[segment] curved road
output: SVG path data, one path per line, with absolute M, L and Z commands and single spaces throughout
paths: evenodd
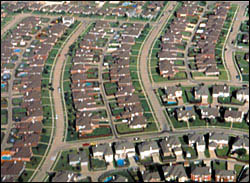
M 45 177 L 46 173 L 50 168 L 52 164 L 51 162 L 51 158 L 56 157 L 56 156 L 58 152 L 58 147 L 61 147 L 65 145 L 62 140 L 63 140 L 64 132 L 64 116 L 62 102 L 61 94 L 59 93 L 57 88 L 60 87 L 60 80 L 61 80 L 60 76 L 61 76 L 60 72 L 63 68 L 63 64 L 66 59 L 66 56 L 68 52 L 69 48 L 69 46 L 73 44 L 80 34 L 84 31 L 88 24 L 87 23 L 83 23 L 77 31 L 70 37 L 68 41 L 64 46 L 55 64 L 53 80 L 53 89 L 54 87 L 53 95 L 55 110 L 56 115 L 58 116 L 56 120 L 56 127 L 53 142 L 51 146 L 51 148 L 42 167 L 38 173 L 33 181 L 37 182 L 42 180 Z
M 166 20 L 170 17 L 170 13 L 166 13 L 160 18 L 159 22 L 164 22 L 155 27 L 154 27 L 148 38 L 144 44 L 142 50 L 140 60 L 140 65 L 139 72 L 141 77 L 142 87 L 144 88 L 147 95 L 152 105 L 152 107 L 159 122 L 162 130 L 170 130 L 169 126 L 166 120 L 165 116 L 156 96 L 152 88 L 147 67 L 148 67 L 147 60 L 148 56 L 151 46 L 156 38 L 163 27 Z M 168 6 L 165 11 L 173 10 L 174 6 L 175 8 L 176 2 L 170 1 Z

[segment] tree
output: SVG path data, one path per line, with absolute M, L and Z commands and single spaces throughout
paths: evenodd
M 246 154 L 246 149 L 242 148 L 241 149 L 237 149 L 235 152 L 239 155 L 237 156 L 241 156 L 240 157 Z

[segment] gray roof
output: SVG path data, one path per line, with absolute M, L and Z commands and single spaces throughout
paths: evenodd
M 245 88 L 242 88 L 237 91 L 237 94 L 240 94 L 249 95 L 249 87 Z
M 74 152 L 75 153 L 70 153 L 69 156 L 69 161 L 77 161 L 84 162 L 88 161 L 89 158 L 88 157 L 86 151 L 81 151 L 76 153 Z
M 194 175 L 210 175 L 211 174 L 210 169 L 209 167 L 195 167 L 195 169 L 193 169 L 191 174 Z
M 209 93 L 208 87 L 203 85 L 204 86 L 198 86 L 194 88 L 195 91 L 197 95 L 205 96 L 206 94 L 208 97 Z
M 195 143 L 198 143 L 200 145 L 204 145 L 205 144 L 204 140 L 204 136 L 199 134 L 193 133 L 195 134 L 192 134 L 188 135 L 189 141 L 195 141 Z
M 235 171 L 231 170 L 216 170 L 215 173 L 216 175 L 225 176 L 235 176 L 235 174 L 236 176 Z
M 144 182 L 146 179 L 148 181 L 152 179 L 152 178 L 155 179 L 160 179 L 160 177 L 159 172 L 146 172 L 143 174 L 143 178 Z
M 167 95 L 175 95 L 176 90 L 177 91 L 181 91 L 183 90 L 179 87 L 175 86 L 169 86 L 165 88 L 165 91 Z
M 212 107 L 205 107 L 207 108 L 203 108 L 202 107 L 201 112 L 204 117 L 215 116 L 213 117 L 218 117 L 220 115 L 219 110 L 218 108 Z
M 180 145 L 181 143 L 178 137 L 174 136 L 169 136 L 171 137 L 168 137 L 166 141 L 168 145 L 169 143 L 170 145 L 171 146 L 176 145 Z
M 224 116 L 225 118 L 230 117 L 234 118 L 238 118 L 242 117 L 242 113 L 244 113 L 242 111 L 228 110 L 226 110 Z
M 192 107 L 192 110 L 185 110 L 187 109 L 183 110 L 179 110 L 181 109 L 177 110 L 177 112 L 178 118 L 181 118 L 185 116 L 190 118 L 191 117 L 194 115 L 195 115 L 194 109 Z
M 124 148 L 127 149 L 135 148 L 134 144 L 131 142 L 128 141 L 124 142 L 116 142 L 115 145 L 115 150 L 123 150 Z
M 52 182 L 67 182 L 68 180 L 68 174 L 71 174 L 75 172 L 65 171 L 60 171 L 55 173 L 57 174 L 53 177 Z M 73 177 L 70 179 L 71 182 Z
M 157 146 L 157 142 L 153 141 L 148 141 L 144 142 L 138 145 L 139 152 L 142 152 L 150 150 L 151 146 L 153 150 L 159 149 L 158 144 Z
M 238 146 L 244 146 L 249 147 L 249 138 L 248 137 L 244 137 L 242 138 L 238 137 L 233 145 Z
M 187 177 L 186 171 L 185 170 L 183 166 L 184 165 L 179 164 L 181 165 L 169 166 L 162 166 L 162 167 L 165 177 L 169 177 L 172 176 L 180 178 L 183 177 Z
M 219 94 L 219 92 L 228 93 L 229 93 L 229 87 L 226 85 L 214 85 L 213 88 L 213 94 Z
M 227 135 L 223 133 L 212 133 L 210 137 L 208 138 L 211 140 L 228 140 L 228 135 Z
M 105 143 L 107 144 L 100 144 L 92 147 L 92 149 L 93 153 L 98 152 L 103 152 L 104 155 L 112 155 L 113 153 L 112 148 L 108 145 L 110 144 Z

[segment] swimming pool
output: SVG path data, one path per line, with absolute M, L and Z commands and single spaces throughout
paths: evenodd
M 5 88 L 6 84 L 5 83 L 1 83 L 1 88 Z
M 14 52 L 17 53 L 21 52 L 21 50 L 19 49 L 14 49 Z
M 0 157 L 2 158 L 0 159 L 5 160 L 11 160 L 13 158 L 9 155 L 4 155 Z
M 26 73 L 19 73 L 18 76 L 23 77 L 21 76 L 26 76 L 28 74 Z
M 112 176 L 107 177 L 104 181 L 104 182 L 108 182 L 112 180 Z
M 91 86 L 92 84 L 93 83 L 88 83 L 87 81 L 86 86 Z
M 172 101 L 168 101 L 168 104 L 176 104 L 176 102 Z
M 117 159 L 117 165 L 120 166 L 124 166 L 124 164 L 125 164 L 123 159 L 119 159 L 118 161 Z
M 123 6 L 127 6 L 131 4 L 130 2 L 125 2 L 121 5 Z

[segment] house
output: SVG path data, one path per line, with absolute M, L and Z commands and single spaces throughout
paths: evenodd
M 215 181 L 218 182 L 236 182 L 236 175 L 235 171 L 231 170 L 216 170 L 215 173 Z
M 201 100 L 202 105 L 203 104 L 207 104 L 208 102 L 209 91 L 207 86 L 203 85 L 204 86 L 199 86 L 194 88 L 195 98 L 197 100 Z
M 164 140 L 163 139 L 160 143 L 160 148 L 161 150 L 160 151 L 162 155 L 162 156 L 166 157 L 171 156 L 173 157 L 174 155 L 172 151 L 172 148 L 168 146 L 167 142 Z
M 215 119 L 220 116 L 219 108 L 211 107 L 204 107 L 206 108 L 201 108 L 201 118 L 203 119 L 207 119 L 212 120 L 210 119 Z
M 171 182 L 187 182 L 189 179 L 183 166 L 184 165 L 178 164 L 180 165 L 168 166 L 162 166 L 162 168 L 164 175 L 166 181 Z
M 30 147 L 22 147 L 18 148 L 13 148 L 12 147 L 11 152 L 15 153 L 12 156 L 12 160 L 15 161 L 24 161 L 29 162 L 31 159 L 31 157 L 33 154 Z
M 76 114 L 79 116 L 77 116 L 75 124 L 76 126 L 76 131 L 79 132 L 79 135 L 82 136 L 86 134 L 92 133 L 94 130 L 95 129 L 100 127 L 99 122 L 100 121 L 95 121 L 96 116 L 94 116 L 92 112 L 81 112 Z
M 135 156 L 135 147 L 133 143 L 131 142 L 117 142 L 114 147 L 115 151 L 115 158 L 116 160 L 121 159 L 126 159 L 127 157 L 129 158 Z
M 111 144 L 98 144 L 100 145 L 93 146 L 92 149 L 93 154 L 93 158 L 96 158 L 101 160 L 105 159 L 104 160 L 109 163 L 113 162 L 113 152 L 111 146 Z
M 197 134 L 196 133 L 188 135 L 189 145 L 189 146 L 194 145 L 192 146 L 196 147 L 197 151 L 204 152 L 205 150 L 205 140 L 203 135 Z
M 52 178 L 52 182 L 75 182 L 77 181 L 77 177 L 78 177 L 77 173 L 72 172 L 68 171 L 58 171 L 60 172 L 56 172 L 55 176 Z
M 238 149 L 244 148 L 245 150 L 246 148 L 246 153 L 249 154 L 249 138 L 245 136 L 243 137 L 242 138 L 238 136 L 232 146 L 232 147 L 231 151 L 234 152 Z
M 208 167 L 195 167 L 191 172 L 191 179 L 192 181 L 207 182 L 211 182 L 211 169 Z
M 185 121 L 187 122 L 191 119 L 195 120 L 196 119 L 195 112 L 193 108 L 191 109 L 185 108 L 185 109 L 184 111 L 181 107 L 180 109 L 176 110 L 177 116 L 178 121 Z
M 213 132 L 215 133 L 210 133 L 209 142 L 209 144 L 213 142 L 218 146 L 220 147 L 218 148 L 222 148 L 224 146 L 228 146 L 228 135 L 227 135 L 223 133 L 217 133 Z
M 161 179 L 158 171 L 154 172 L 144 172 L 142 176 L 143 177 L 143 181 L 146 182 L 161 182 Z
M 178 98 L 182 98 L 182 91 L 181 87 L 173 86 L 167 86 L 169 87 L 165 87 L 166 99 L 166 100 L 168 99 L 173 100 Z
M 174 154 L 177 156 L 182 156 L 183 154 L 182 148 L 180 147 L 175 147 L 174 149 L 173 147 Z
M 216 98 L 219 97 L 229 97 L 230 95 L 230 91 L 229 86 L 225 85 L 214 85 L 212 89 L 212 93 L 213 92 L 212 96 Z
M 74 166 L 78 165 L 76 164 L 81 164 L 81 166 L 87 166 L 88 164 L 88 160 L 89 158 L 86 152 L 84 151 L 79 151 L 81 152 L 74 153 L 70 153 L 68 156 L 69 161 L 69 165 Z
M 157 144 L 157 142 L 153 141 L 146 141 L 148 142 L 144 142 L 138 145 L 138 149 L 140 154 L 141 159 L 144 159 L 148 157 L 152 157 L 152 155 L 158 155 L 159 157 L 159 152 L 160 150 Z
M 225 111 L 224 118 L 226 122 L 242 122 L 244 116 L 244 112 L 240 111 L 230 110 L 231 109 Z
M 24 170 L 25 166 L 24 167 L 24 162 L 20 161 L 6 161 L 2 163 L 1 164 L 1 178 L 17 177 L 21 175 Z
M 174 62 L 173 61 L 165 60 L 164 61 L 160 61 L 159 64 L 160 75 L 165 78 L 170 77 L 174 77 L 175 75 L 178 71 L 174 65 Z
M 172 148 L 181 147 L 181 143 L 178 137 L 176 136 L 168 136 L 170 137 L 166 137 L 165 141 L 166 140 L 167 147 Z
M 135 129 L 142 128 L 146 128 L 148 123 L 147 122 L 146 117 L 142 115 L 143 116 L 138 116 L 132 117 L 129 121 L 129 128 Z
M 236 99 L 243 102 L 245 101 L 249 102 L 249 87 L 245 88 L 243 88 L 238 90 L 236 94 Z

